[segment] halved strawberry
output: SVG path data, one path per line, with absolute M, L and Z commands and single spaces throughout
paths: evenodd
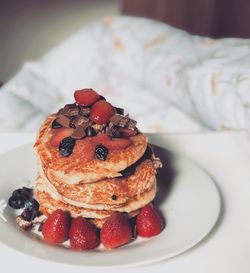
M 104 100 L 99 100 L 101 101 L 97 101 L 92 107 L 90 112 L 90 116 L 91 120 L 97 124 L 101 125 L 107 122 L 115 113 L 115 109 L 111 104 Z
M 60 209 L 54 211 L 46 220 L 43 225 L 42 232 L 45 241 L 51 244 L 58 244 L 62 243 L 68 239 L 69 225 L 69 213 L 65 212 Z
M 97 229 L 94 225 L 88 222 L 82 217 L 78 217 L 74 219 L 73 220 L 73 221 L 70 228 L 69 235 L 71 248 L 77 250 L 84 250 L 96 248 L 99 244 L 100 240 L 98 236 Z
M 91 137 L 90 140 L 91 141 L 96 144 L 101 144 L 105 146 L 107 148 L 111 150 L 117 150 L 124 149 L 131 145 L 131 140 L 126 138 L 113 138 L 111 139 L 108 135 L 104 134 L 101 134 L 94 137 Z
M 131 226 L 129 222 L 125 216 L 121 213 L 113 213 L 106 221 L 103 226 L 101 230 L 100 236 L 102 244 L 103 244 L 106 249 L 110 249 L 118 247 L 123 245 L 131 241 L 132 237 L 132 231 Z
M 136 221 L 136 225 L 137 233 L 139 236 L 146 237 L 151 237 L 157 235 L 162 232 L 163 226 L 163 222 L 161 218 L 157 212 L 150 203 L 140 210 L 139 214 L 137 216 Z
M 92 89 L 83 89 L 81 90 L 76 90 L 74 93 L 74 97 L 76 102 L 83 106 L 89 106 L 93 104 L 97 101 L 99 100 L 100 96 L 97 92 Z
M 119 131 L 120 132 L 122 137 L 131 137 L 136 135 L 138 131 L 136 129 L 132 130 L 134 129 L 123 128 L 120 128 Z
M 74 130 L 73 128 L 59 128 L 61 129 L 56 129 L 50 141 L 50 143 L 51 145 L 56 147 L 59 146 L 60 143 L 63 139 L 72 135 Z

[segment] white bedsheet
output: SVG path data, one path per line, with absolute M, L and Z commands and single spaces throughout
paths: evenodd
M 139 128 L 146 132 L 198 132 L 204 130 L 250 130 L 250 39 L 223 39 L 215 40 L 208 38 L 191 35 L 162 23 L 147 19 L 131 17 L 108 17 L 89 25 L 56 47 L 51 50 L 36 62 L 27 62 L 17 74 L 0 89 L 0 131 L 20 131 L 35 132 L 45 117 L 52 112 L 67 103 L 73 102 L 73 91 L 80 88 L 91 87 L 97 90 L 116 106 L 122 107 L 134 118 L 138 121 Z

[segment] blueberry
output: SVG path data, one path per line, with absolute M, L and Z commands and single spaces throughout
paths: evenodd
M 27 209 L 26 209 L 22 212 L 21 217 L 26 221 L 31 221 L 32 214 L 31 210 Z
M 90 137 L 92 137 L 96 135 L 96 131 L 90 126 L 88 127 L 87 127 L 86 131 L 85 131 L 87 136 Z
M 19 209 L 24 207 L 25 200 L 21 197 L 11 196 L 8 201 L 9 206 L 13 208 L 14 209 Z
M 33 189 L 25 187 L 24 186 L 21 190 L 22 197 L 26 200 L 30 199 L 31 197 L 32 199 L 33 193 Z
M 17 189 L 12 192 L 12 196 L 18 198 L 22 198 L 22 189 Z
M 31 210 L 36 209 L 34 210 L 39 210 L 39 204 L 36 199 L 33 198 L 28 200 L 25 202 L 25 209 Z
M 57 129 L 62 127 L 62 125 L 57 122 L 56 119 L 52 122 L 51 128 L 52 126 L 53 129 Z
M 40 211 L 35 209 L 31 210 L 31 220 L 33 220 L 37 217 L 41 215 Z
M 73 151 L 75 144 L 75 142 L 76 140 L 70 137 L 67 137 L 65 138 L 60 142 L 59 147 L 59 151 L 62 156 L 67 157 L 71 155 Z
M 136 166 L 134 163 L 133 165 L 132 165 L 121 171 L 119 172 L 123 175 L 120 177 L 117 178 L 126 178 L 133 174 L 135 172 Z
M 96 146 L 95 151 L 96 158 L 100 160 L 105 161 L 108 155 L 108 151 L 109 152 L 107 148 L 104 146 L 100 144 Z

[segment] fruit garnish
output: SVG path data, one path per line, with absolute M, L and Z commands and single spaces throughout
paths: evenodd
M 95 149 L 95 154 L 96 158 L 102 161 L 105 161 L 107 157 L 109 152 L 107 148 L 108 147 L 103 146 L 102 144 L 98 144 Z
M 60 125 L 56 120 L 54 120 L 51 125 L 52 129 L 57 129 L 62 127 L 61 123 Z
M 15 209 L 19 209 L 24 207 L 25 199 L 21 197 L 13 196 L 11 196 L 8 201 L 8 204 L 11 208 Z
M 163 226 L 163 222 L 161 218 L 157 212 L 150 203 L 140 210 L 139 214 L 137 215 L 136 222 L 137 234 L 142 237 L 151 237 L 157 235 L 162 232 Z
M 70 137 L 68 137 L 64 138 L 60 143 L 59 146 L 59 150 L 60 154 L 64 157 L 67 157 L 71 155 L 73 151 L 75 144 L 76 140 L 75 139 Z
M 50 144 L 55 147 L 58 147 L 60 143 L 64 138 L 69 137 L 73 134 L 74 129 L 72 128 L 59 128 L 61 129 L 57 129 L 54 133 L 50 141 Z
M 97 229 L 94 225 L 88 222 L 82 217 L 78 217 L 74 219 L 73 220 L 69 232 L 70 245 L 72 249 L 77 250 L 84 250 L 96 248 L 99 245 L 100 241 L 98 236 Z
M 65 212 L 60 209 L 54 211 L 46 220 L 43 225 L 42 232 L 45 241 L 51 244 L 58 244 L 62 243 L 68 239 L 69 225 L 69 213 Z
M 100 96 L 99 95 L 97 92 L 92 89 L 84 89 L 80 90 L 76 90 L 74 94 L 75 101 L 79 104 L 83 106 L 89 106 L 93 104 L 97 101 L 98 101 Z
M 100 125 L 107 123 L 111 117 L 115 114 L 115 109 L 111 104 L 104 100 L 100 100 L 93 105 L 90 112 L 90 116 L 91 120 L 97 124 L 101 124 Z
M 132 237 L 132 231 L 131 226 L 129 222 L 123 214 L 119 213 L 113 213 L 106 221 L 103 226 L 101 230 L 100 236 L 102 244 L 103 244 L 106 249 L 110 249 L 118 247 L 123 245 L 131 241 Z

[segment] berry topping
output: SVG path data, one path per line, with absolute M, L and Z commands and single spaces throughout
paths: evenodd
M 99 100 L 99 96 L 100 97 L 98 93 L 92 89 L 81 89 L 83 90 L 79 90 L 75 91 L 74 96 L 76 102 L 81 105 L 85 106 L 89 106 L 95 103 L 95 102 Z
M 33 194 L 33 189 L 31 188 L 23 187 L 21 190 L 21 194 L 24 199 L 27 200 L 31 198 L 32 198 Z
M 74 219 L 73 220 L 69 232 L 70 244 L 72 249 L 79 250 L 84 250 L 96 248 L 99 244 L 99 239 L 97 231 L 97 228 L 92 224 L 88 222 L 82 217 L 78 217 Z
M 61 123 L 60 125 L 55 119 L 52 123 L 51 127 L 54 129 L 57 129 L 62 127 Z
M 146 237 L 151 237 L 157 235 L 162 232 L 163 226 L 163 222 L 161 218 L 151 204 L 147 205 L 141 209 L 137 217 L 136 222 L 137 232 L 139 236 Z
M 107 157 L 109 152 L 107 148 L 104 146 L 100 144 L 96 146 L 95 151 L 96 158 L 100 160 L 105 161 Z
M 113 213 L 106 221 L 103 226 L 101 230 L 100 236 L 102 244 L 103 244 L 106 249 L 110 249 L 118 247 L 123 245 L 129 242 L 132 238 L 132 230 L 129 222 L 123 214 L 119 213 Z
M 34 209 L 30 210 L 31 209 L 26 209 L 22 211 L 21 217 L 26 221 L 31 221 L 35 219 L 36 217 L 40 216 L 40 214 L 39 210 Z
M 36 209 L 34 210 L 39 210 L 39 204 L 36 199 L 33 198 L 28 200 L 25 202 L 25 209 L 31 210 Z
M 55 211 L 46 219 L 46 220 L 43 225 L 42 231 L 45 241 L 51 244 L 58 244 L 62 243 L 68 239 L 69 223 L 69 217 L 68 213 L 59 209 Z
M 90 114 L 91 120 L 97 124 L 101 124 L 100 125 L 108 122 L 111 117 L 115 114 L 115 110 L 113 106 L 109 103 L 104 100 L 101 100 L 97 102 L 92 106 Z
M 75 144 L 76 140 L 70 137 L 68 137 L 64 138 L 60 143 L 59 146 L 59 150 L 60 154 L 64 157 L 67 157 L 71 155 L 73 151 Z
M 53 135 L 50 141 L 50 144 L 53 146 L 58 147 L 60 143 L 63 139 L 72 135 L 74 131 L 74 129 L 72 128 L 60 128 L 62 129 L 57 129 Z
M 14 209 L 19 209 L 24 207 L 25 200 L 21 197 L 11 196 L 8 201 L 8 205 Z

